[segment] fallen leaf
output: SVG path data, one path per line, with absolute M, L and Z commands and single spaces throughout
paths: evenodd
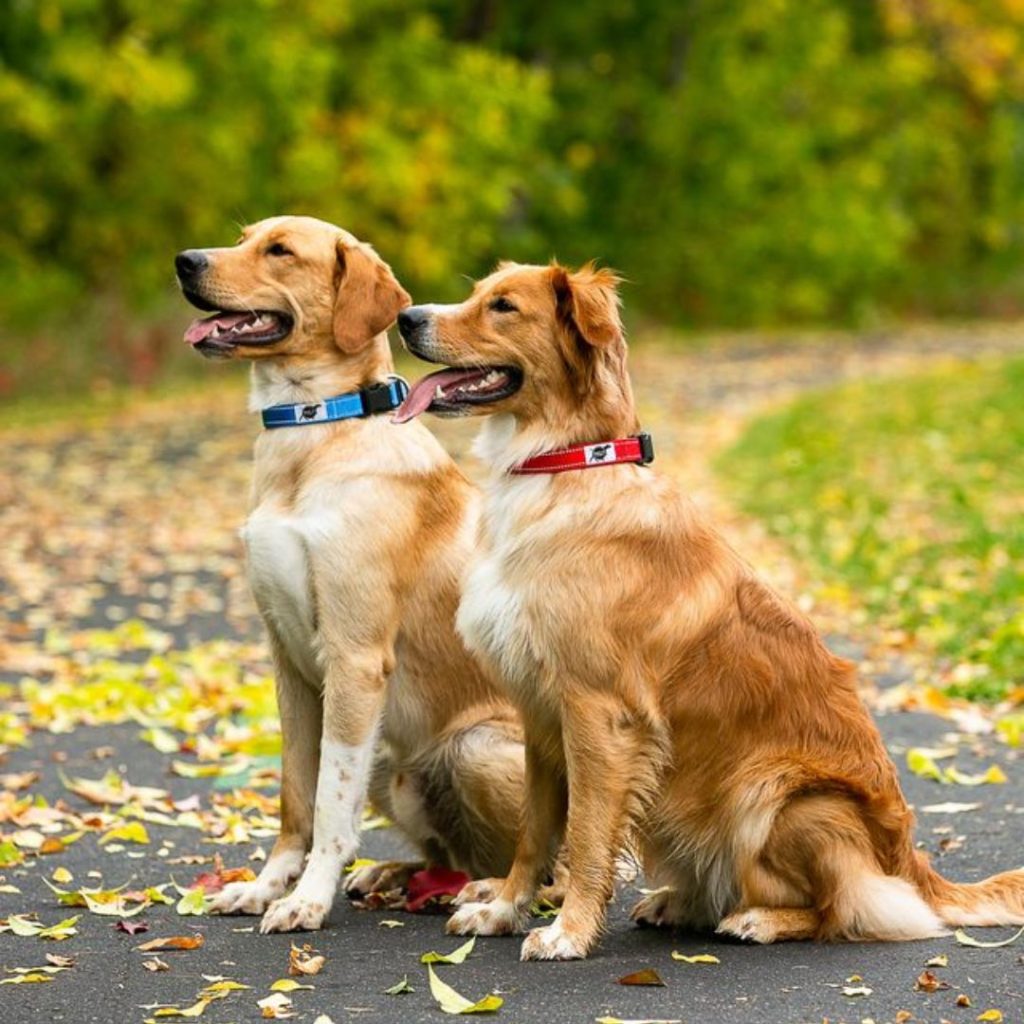
M 942 773 L 935 761 L 932 753 L 922 748 L 912 748 L 907 751 L 906 762 L 910 771 L 919 777 L 932 779 L 942 781 Z
M 261 1008 L 263 1017 L 273 1019 L 283 1019 L 293 1016 L 295 1012 L 291 1010 L 292 1002 L 285 994 L 277 992 L 257 1001 L 257 1005 Z
M 319 974 L 325 963 L 325 957 L 308 944 L 304 944 L 300 949 L 292 943 L 289 955 L 289 974 L 295 976 L 307 976 Z
M 700 954 L 692 956 L 688 956 L 672 950 L 671 955 L 672 959 L 678 961 L 690 964 L 721 964 L 719 958 L 710 954 Z
M 12 792 L 27 788 L 40 779 L 40 773 L 36 771 L 27 771 L 19 773 L 8 773 L 0 776 L 0 788 Z
M 956 997 L 956 1005 L 959 1007 L 967 1008 L 971 1006 L 971 1001 L 968 995 L 961 993 Z
M 172 1017 L 195 1018 L 200 1016 L 210 1004 L 213 1000 L 206 998 L 200 998 L 196 1003 L 189 1007 L 183 1009 L 178 1007 L 165 1007 L 158 1009 L 154 1012 L 154 1017 Z
M 957 929 L 955 933 L 955 937 L 958 943 L 965 946 L 980 948 L 996 948 L 1009 945 L 1017 941 L 1024 933 L 1024 926 L 1013 935 L 1005 940 L 992 942 L 984 942 L 974 938 L 961 929 Z
M 925 970 L 917 977 L 914 987 L 915 991 L 921 991 L 931 993 L 950 988 L 949 984 L 939 978 L 930 970 Z
M 186 891 L 176 905 L 176 912 L 182 916 L 200 916 L 206 913 L 207 907 L 207 900 L 203 888 L 198 887 Z
M 54 979 L 51 975 L 37 971 L 28 973 L 16 975 L 17 976 L 0 979 L 0 985 L 5 984 L 38 983 L 41 982 L 52 982 Z
M 158 950 L 192 950 L 204 946 L 204 937 L 200 932 L 192 935 L 155 938 L 134 948 L 140 951 L 147 952 Z
M 975 1019 L 980 1022 L 994 1022 L 994 1024 L 998 1024 L 1004 1020 L 1003 1014 L 1001 1010 L 992 1008 L 985 1011 Z
M 384 990 L 384 994 L 393 995 L 411 993 L 415 991 L 409 984 L 407 975 L 401 981 Z
M 300 983 L 292 978 L 283 978 L 273 982 L 270 986 L 270 990 L 276 992 L 290 992 L 302 989 L 313 990 L 314 986 Z
M 433 951 L 425 953 L 420 957 L 420 962 L 424 964 L 442 963 L 447 964 L 462 964 L 475 947 L 475 936 L 449 954 L 443 954 Z
M 948 967 L 948 954 L 939 954 L 927 960 L 925 966 L 928 967 Z
M 657 972 L 653 968 L 648 968 L 622 976 L 618 980 L 618 984 L 629 986 L 657 986 L 664 987 L 665 983 Z
M 13 884 L 6 883 L 4 884 L 0 884 L 0 894 L 21 894 L 22 890 Z
M 378 922 L 379 926 L 386 927 L 389 929 L 399 928 L 405 926 L 404 922 L 392 919 L 384 919 Z
M 117 921 L 114 926 L 115 929 L 126 933 L 132 935 L 143 933 L 149 930 L 149 924 L 143 921 L 122 920 Z
M 140 844 L 148 844 L 150 839 L 144 825 L 139 821 L 133 821 L 110 830 L 101 837 L 98 843 L 102 846 L 114 841 L 123 842 L 132 842 Z
M 609 1016 L 595 1018 L 596 1024 L 683 1024 L 682 1020 L 678 1019 L 655 1019 L 651 1018 L 635 1019 L 625 1019 Z
M 873 990 L 865 985 L 847 985 L 842 988 L 842 995 L 849 997 L 859 997 L 871 995 Z
M 57 867 L 51 875 L 52 880 L 60 884 L 66 884 L 73 881 L 73 874 L 65 867 Z
M 143 968 L 152 972 L 158 972 L 170 970 L 169 964 L 157 957 L 142 961 Z
M 48 963 L 54 966 L 62 968 L 70 968 L 74 966 L 76 962 L 75 958 L 71 956 L 65 956 L 57 954 L 48 953 L 45 957 Z
M 442 1011 L 451 1014 L 467 1014 L 472 1013 L 495 1012 L 503 1005 L 503 999 L 495 994 L 490 994 L 475 1002 L 470 1001 L 440 979 L 436 974 L 432 965 L 428 964 L 428 975 L 431 994 L 440 1007 Z
M 436 905 L 445 906 L 471 880 L 466 873 L 438 866 L 433 867 L 416 872 L 411 876 L 407 884 L 405 910 L 415 913 Z
M 947 767 L 942 775 L 945 780 L 959 785 L 974 786 L 985 784 L 1002 784 L 1007 782 L 1008 778 L 998 765 L 992 765 L 983 773 L 970 775 L 962 772 L 954 766 Z
M 969 803 L 947 802 L 945 803 L 935 804 L 923 806 L 920 810 L 924 813 L 953 814 L 969 812 L 976 810 L 984 806 L 980 803 Z

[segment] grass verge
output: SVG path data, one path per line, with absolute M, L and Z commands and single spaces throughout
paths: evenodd
M 860 382 L 807 397 L 751 423 L 738 443 L 719 459 L 717 467 L 742 510 L 761 519 L 819 574 L 834 595 L 864 608 L 881 626 L 941 656 L 954 693 L 976 700 L 995 702 L 1024 682 L 1024 358 L 1010 358 L 974 365 L 952 364 L 913 378 Z

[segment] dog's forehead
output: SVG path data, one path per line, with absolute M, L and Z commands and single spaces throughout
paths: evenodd
M 511 263 L 502 263 L 494 272 L 478 282 L 474 290 L 478 294 L 486 294 L 498 289 L 507 290 L 517 287 L 538 287 L 545 283 L 549 268 L 531 265 Z
M 320 244 L 333 247 L 339 237 L 349 245 L 357 241 L 349 232 L 313 217 L 283 215 L 264 219 L 246 226 L 241 233 L 240 244 L 271 237 L 286 238 L 296 241 L 305 240 L 312 244 Z

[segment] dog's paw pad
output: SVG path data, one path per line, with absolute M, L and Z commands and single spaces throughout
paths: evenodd
M 276 895 L 258 881 L 230 883 L 212 897 L 210 909 L 213 913 L 225 915 L 233 914 L 262 915 Z
M 521 933 L 525 926 L 524 915 L 516 910 L 512 903 L 498 902 L 490 903 L 469 903 L 462 906 L 449 918 L 446 927 L 447 934 L 464 935 L 507 935 Z
M 276 932 L 311 931 L 320 929 L 327 916 L 328 908 L 322 902 L 307 900 L 293 894 L 271 903 L 263 917 L 260 926 L 261 935 Z
M 556 920 L 555 924 L 533 930 L 527 936 L 521 948 L 521 960 L 526 961 L 549 960 L 569 960 L 586 958 L 588 945 L 583 937 L 566 933 Z
M 769 943 L 775 940 L 775 930 L 766 919 L 764 914 L 758 909 L 754 908 L 729 915 L 721 921 L 716 929 L 717 934 L 729 935 L 746 942 L 761 943 Z
M 680 922 L 678 903 L 675 893 L 670 888 L 656 891 L 645 896 L 635 904 L 630 913 L 631 919 L 638 925 L 642 927 L 665 928 L 673 927 Z
M 458 907 L 473 903 L 485 904 L 493 901 L 502 887 L 504 880 L 499 878 L 490 878 L 468 882 L 452 900 L 452 905 Z

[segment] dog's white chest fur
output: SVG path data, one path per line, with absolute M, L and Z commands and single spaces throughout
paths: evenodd
M 273 507 L 259 506 L 251 514 L 242 531 L 248 557 L 248 574 L 254 598 L 261 614 L 284 648 L 292 662 L 309 684 L 321 686 L 323 672 L 318 656 L 315 588 L 310 551 L 323 537 L 323 524 L 277 511 Z
M 507 566 L 516 555 L 519 542 L 513 527 L 519 502 L 528 505 L 536 499 L 536 493 L 546 485 L 546 481 L 535 479 L 522 479 L 498 486 L 510 489 L 511 493 L 489 494 L 484 508 L 491 542 L 479 551 L 465 580 L 457 618 L 457 628 L 470 650 L 495 666 L 515 697 L 524 696 L 520 691 L 535 689 L 531 685 L 541 667 L 542 656 L 538 649 L 538 632 L 530 594 L 509 582 Z

